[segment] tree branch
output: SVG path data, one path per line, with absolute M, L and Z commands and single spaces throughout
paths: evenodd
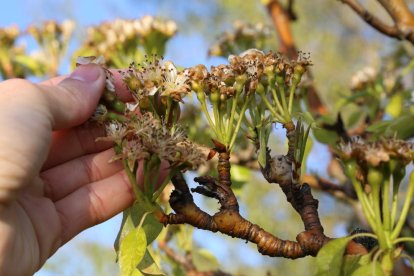
M 363 20 L 383 34 L 400 39 L 398 36 L 398 30 L 396 27 L 387 25 L 380 19 L 372 14 L 367 10 L 356 0 L 342 0 L 340 1 L 347 5 L 359 15 Z
M 404 39 L 409 41 L 414 44 L 414 16 L 408 7 L 404 0 L 395 0 L 391 1 L 387 0 L 377 0 L 383 7 L 391 17 L 394 23 L 394 26 L 387 25 L 387 24 L 364 8 L 357 0 L 339 0 L 343 3 L 349 6 L 353 10 L 366 22 L 378 31 L 390 37 L 400 40 Z

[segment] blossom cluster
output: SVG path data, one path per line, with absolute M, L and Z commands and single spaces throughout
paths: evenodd
M 209 50 L 209 55 L 214 56 L 221 56 L 226 57 L 232 53 L 236 53 L 238 49 L 239 50 L 243 51 L 247 49 L 254 48 L 264 48 L 266 43 L 266 39 L 270 36 L 271 30 L 270 28 L 261 23 L 252 24 L 241 21 L 235 21 L 233 24 L 233 30 L 228 32 L 223 32 L 218 39 L 217 43 L 211 46 Z
M 306 67 L 311 65 L 308 55 L 300 54 L 297 60 L 289 60 L 277 53 L 270 52 L 266 54 L 260 50 L 254 49 L 249 49 L 239 55 L 230 55 L 228 59 L 229 65 L 212 66 L 210 72 L 202 65 L 195 66 L 189 69 L 189 75 L 192 79 L 193 89 L 201 87 L 207 92 L 217 90 L 229 97 L 233 96 L 236 89 L 240 89 L 240 85 L 244 85 L 247 92 L 251 93 L 255 91 L 259 83 L 265 86 L 270 84 L 274 86 L 277 76 L 282 80 L 282 85 L 286 84 L 290 84 L 293 79 L 299 74 L 299 81 L 301 76 L 306 70 Z
M 372 142 L 368 142 L 360 138 L 354 138 L 349 142 L 340 144 L 339 149 L 339 154 L 342 160 L 346 161 L 351 159 L 363 164 L 373 167 L 377 167 L 382 163 L 386 163 L 393 159 L 398 161 L 405 165 L 414 160 L 414 144 L 407 141 L 396 139 L 382 139 Z
M 42 25 L 38 26 L 34 25 L 29 26 L 27 31 L 32 35 L 39 44 L 44 46 L 49 45 L 49 47 L 56 48 L 57 53 L 69 40 L 74 30 L 75 26 L 75 22 L 70 20 L 66 20 L 59 24 L 55 21 L 45 21 Z
M 10 47 L 14 45 L 15 40 L 16 40 L 20 33 L 20 32 L 19 28 L 15 25 L 12 26 L 4 28 L 0 28 L 0 45 L 6 46 Z
M 106 124 L 107 137 L 98 138 L 100 140 L 111 141 L 121 147 L 121 152 L 114 156 L 113 160 L 126 160 L 130 168 L 133 169 L 137 161 L 143 159 L 148 160 L 155 155 L 161 160 L 169 161 L 170 167 L 195 169 L 199 166 L 204 163 L 205 158 L 201 150 L 185 136 L 184 132 L 179 129 L 169 129 L 164 122 L 157 119 L 149 112 L 134 116 L 126 122 L 111 121 Z
M 179 72 L 174 64 L 170 61 L 164 62 L 162 57 L 158 58 L 157 54 L 146 58 L 142 64 L 137 65 L 134 63 L 131 64 L 127 71 L 121 71 L 125 83 L 138 103 L 149 96 L 153 96 L 158 92 L 161 97 L 170 97 L 176 101 L 182 101 L 182 99 L 187 93 L 191 91 L 189 84 L 188 70 L 185 70 Z
M 302 75 L 310 64 L 309 58 L 305 55 L 301 54 L 297 60 L 288 60 L 280 54 L 271 52 L 266 54 L 260 50 L 254 49 L 250 49 L 239 55 L 231 55 L 229 58 L 229 63 L 211 67 L 210 72 L 205 66 L 200 64 L 180 71 L 171 61 L 164 61 L 163 58 L 156 55 L 147 56 L 144 62 L 140 64 L 132 63 L 126 71 L 121 71 L 124 82 L 135 98 L 137 102 L 143 102 L 148 97 L 156 94 L 162 97 L 170 97 L 177 102 L 181 102 L 186 95 L 192 90 L 197 92 L 201 90 L 207 95 L 218 91 L 225 99 L 234 96 L 236 90 L 245 88 L 247 93 L 251 93 L 255 91 L 259 83 L 266 86 L 275 81 L 275 77 L 279 77 L 283 80 L 281 85 L 290 84 L 297 75 Z
M 88 37 L 85 43 L 85 49 L 93 49 L 95 55 L 97 51 L 99 55 L 103 55 L 106 60 L 110 60 L 112 55 L 121 49 L 122 49 L 127 53 L 135 51 L 138 46 L 159 41 L 165 41 L 172 37 L 177 31 L 177 26 L 175 22 L 170 20 L 163 20 L 150 16 L 145 16 L 139 19 L 133 20 L 117 19 L 110 22 L 105 22 L 97 26 L 90 27 L 87 32 Z

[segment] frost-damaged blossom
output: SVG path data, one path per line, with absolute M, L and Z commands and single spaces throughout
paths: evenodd
M 169 162 L 171 166 L 189 168 L 194 169 L 203 163 L 205 158 L 201 151 L 187 138 L 181 130 L 172 130 L 167 128 L 165 124 L 156 119 L 150 114 L 150 113 L 146 113 L 142 116 L 138 116 L 136 121 L 133 123 L 135 132 L 133 132 L 134 138 L 140 145 L 141 151 L 149 156 L 156 155 L 161 159 Z M 143 128 L 142 126 L 148 126 Z
M 210 47 L 209 51 L 209 55 L 214 56 L 221 56 L 225 57 L 232 53 L 237 52 L 235 49 L 243 51 L 242 50 L 254 47 L 263 48 L 266 43 L 266 41 L 270 34 L 270 28 L 266 26 L 261 23 L 253 24 L 246 23 L 241 21 L 235 21 L 233 24 L 233 30 L 229 32 L 224 32 L 218 39 L 217 43 Z
M 376 70 L 372 67 L 365 67 L 359 71 L 354 74 L 351 79 L 350 84 L 352 90 L 361 90 L 367 87 L 368 85 L 373 84 L 374 81 L 377 76 L 377 74 Z
M 117 19 L 113 21 L 104 22 L 99 25 L 88 28 L 87 33 L 87 39 L 84 45 L 85 48 L 92 49 L 95 53 L 97 50 L 99 55 L 104 55 L 109 61 L 112 53 L 113 54 L 121 48 L 128 50 L 137 49 L 143 42 L 153 40 L 153 35 L 157 35 L 158 41 L 166 41 L 174 35 L 177 31 L 177 24 L 173 21 L 160 19 L 150 16 L 145 16 L 139 19 L 131 20 Z
M 151 57 L 147 57 L 145 61 L 137 66 L 133 62 L 127 71 L 121 72 L 124 82 L 132 93 L 136 101 L 139 102 L 149 96 L 154 96 L 158 91 L 162 97 L 170 97 L 176 101 L 182 101 L 182 99 L 186 94 L 190 92 L 189 80 L 189 72 L 186 70 L 179 72 L 173 63 L 170 61 L 163 62 L 162 57 L 160 58 L 156 55 L 152 55 Z
M 105 105 L 101 104 L 99 104 L 96 109 L 94 113 L 90 119 L 93 121 L 97 122 L 99 124 L 103 124 L 105 121 L 107 117 L 108 111 Z
M 252 93 L 256 91 L 258 84 L 268 85 L 270 81 L 275 82 L 275 76 L 280 76 L 283 84 L 290 84 L 295 78 L 295 75 L 299 75 L 299 79 L 296 79 L 300 81 L 300 76 L 305 72 L 307 67 L 311 65 L 309 55 L 299 52 L 297 60 L 288 60 L 279 54 L 271 52 L 265 53 L 257 49 L 249 49 L 238 55 L 230 55 L 228 59 L 229 65 L 224 65 L 212 66 L 210 72 L 202 65 L 198 65 L 189 69 L 189 75 L 193 90 L 197 90 L 201 86 L 207 93 L 216 90 L 228 97 L 233 96 L 236 88 L 241 84 L 243 84 L 247 93 Z
M 366 164 L 373 167 L 377 167 L 382 163 L 386 163 L 393 159 L 399 160 L 403 164 L 407 164 L 414 160 L 414 144 L 403 140 L 393 139 L 383 139 L 373 142 L 367 142 L 359 138 L 360 139 L 354 139 L 350 142 L 341 144 L 339 147 L 339 154 L 344 161 L 352 159 L 362 164 Z
M 195 169 L 199 166 L 204 163 L 205 157 L 202 152 L 196 145 L 189 140 L 180 129 L 173 131 L 160 121 L 154 117 L 150 112 L 135 116 L 127 123 L 111 122 L 106 125 L 107 136 L 97 139 L 101 141 L 112 141 L 121 146 L 123 151 L 113 157 L 112 160 L 126 160 L 130 168 L 134 167 L 136 161 L 142 159 L 148 159 L 153 155 L 157 156 L 162 160 L 168 161 L 171 167 L 176 167 L 182 169 Z
M 98 141 L 109 141 L 113 142 L 118 145 L 120 145 L 125 137 L 126 137 L 129 131 L 128 130 L 128 125 L 124 123 L 121 123 L 117 121 L 109 121 L 111 122 L 107 122 L 105 126 L 106 130 L 106 137 L 102 137 L 95 139 Z
M 8 47 L 12 47 L 20 33 L 18 26 L 14 25 L 13 26 L 2 28 L 0 28 L 0 45 Z
M 166 97 L 170 97 L 176 101 L 182 101 L 182 98 L 188 93 L 189 93 L 191 89 L 188 83 L 189 81 L 188 74 L 187 70 L 178 73 L 176 68 L 172 62 L 169 61 L 164 64 L 163 81 L 161 88 L 161 96 Z

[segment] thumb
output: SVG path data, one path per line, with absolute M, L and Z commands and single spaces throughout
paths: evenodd
M 46 101 L 51 120 L 53 130 L 68 128 L 79 125 L 86 121 L 93 113 L 98 103 L 105 86 L 105 72 L 100 66 L 93 64 L 78 66 L 75 71 L 68 77 L 63 80 L 56 86 L 44 85 L 40 85 L 45 93 Z

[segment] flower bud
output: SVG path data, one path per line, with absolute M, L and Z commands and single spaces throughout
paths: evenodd
M 383 181 L 384 177 L 381 171 L 375 168 L 370 167 L 368 172 L 367 179 L 368 183 L 372 186 L 380 186 Z
M 214 107 L 214 105 L 218 105 L 220 101 L 220 94 L 218 90 L 217 89 L 213 89 L 210 94 L 210 100 L 213 105 Z

